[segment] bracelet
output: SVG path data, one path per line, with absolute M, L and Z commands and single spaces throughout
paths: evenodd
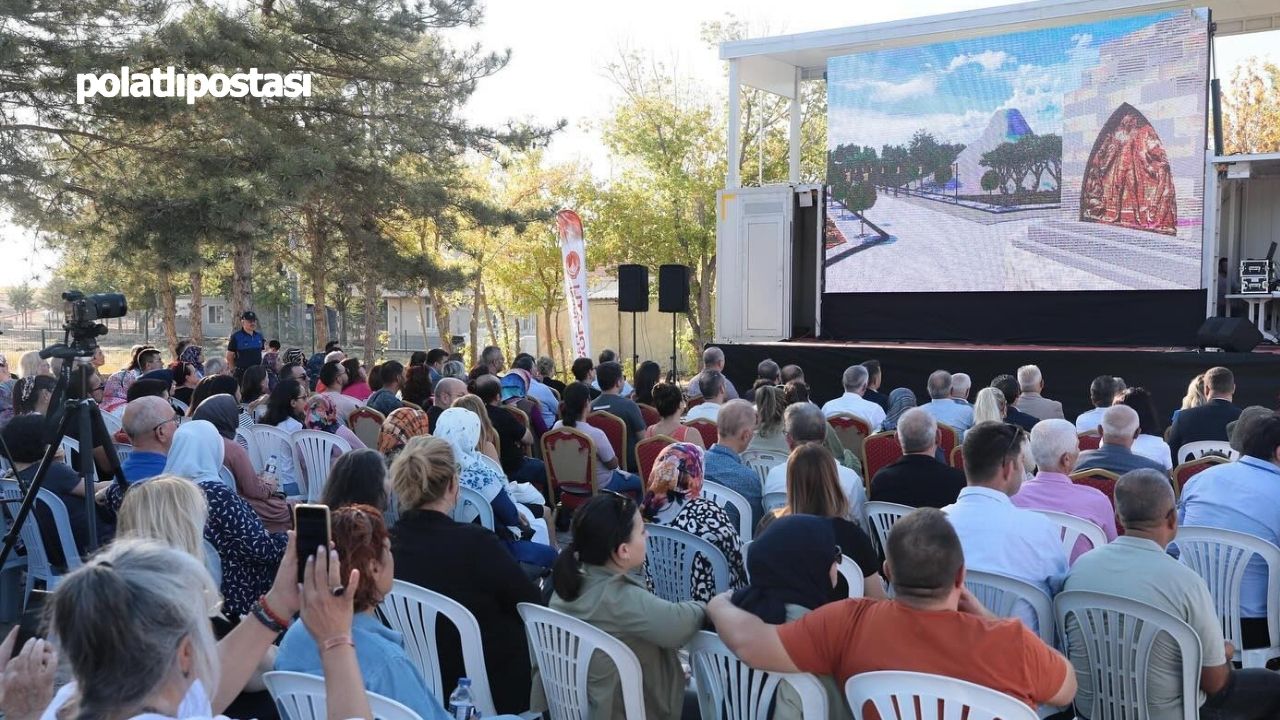
M 277 624 L 287 629 L 291 624 L 291 619 L 285 618 L 274 612 L 267 603 L 266 595 L 264 594 L 259 598 L 258 603 L 267 615 Z
M 285 632 L 286 627 L 277 622 L 262 605 L 261 600 L 254 603 L 250 610 L 250 614 L 271 631 L 277 634 Z
M 337 647 L 344 646 L 349 646 L 354 648 L 354 644 L 350 635 L 343 635 L 331 638 L 325 641 L 321 648 L 322 652 L 325 652 Z

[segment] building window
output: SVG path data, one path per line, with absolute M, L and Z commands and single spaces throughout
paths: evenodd
M 207 313 L 208 323 L 212 325 L 217 325 L 224 324 L 225 320 L 225 308 L 220 305 L 211 305 L 207 307 Z

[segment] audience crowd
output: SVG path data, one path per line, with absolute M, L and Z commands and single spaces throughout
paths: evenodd
M 1257 661 L 1238 669 L 1232 660 L 1280 645 L 1275 570 L 1260 553 L 1249 558 L 1237 590 L 1206 578 L 1191 549 L 1178 549 L 1179 526 L 1211 528 L 1280 546 L 1280 416 L 1264 408 L 1235 406 L 1233 373 L 1217 366 L 1194 379 L 1166 430 L 1149 392 L 1106 374 L 1079 390 L 1092 407 L 1071 421 L 1036 366 L 1025 365 L 978 388 L 967 373 L 935 370 L 916 388 L 885 388 L 879 361 L 851 365 L 840 376 L 843 394 L 818 405 L 800 367 L 764 360 L 743 393 L 725 376 L 725 355 L 712 346 L 687 386 L 664 381 L 657 362 L 626 368 L 613 351 L 575 360 L 561 378 L 553 359 L 485 347 L 473 369 L 441 348 L 368 367 L 333 343 L 311 357 L 262 337 L 248 311 L 222 357 L 208 358 L 191 342 L 168 351 L 139 345 L 125 366 L 106 375 L 99 357 L 76 362 L 70 396 L 95 399 L 113 436 L 89 450 L 49 434 L 62 410 L 53 401 L 55 369 L 32 352 L 22 356 L 20 376 L 0 356 L 0 411 L 7 489 L 26 490 L 50 445 L 58 449 L 32 516 L 42 548 L 23 547 L 21 558 L 47 555 L 58 581 L 44 611 L 47 633 L 16 648 L 16 627 L 0 646 L 0 709 L 7 718 L 132 718 L 277 717 L 263 674 L 286 670 L 323 677 L 329 717 L 370 717 L 369 692 L 398 701 L 423 718 L 448 719 L 449 694 L 467 674 L 461 634 L 447 622 L 408 640 L 381 611 L 404 582 L 443 595 L 466 609 L 478 624 L 492 710 L 507 715 L 548 710 L 548 696 L 518 606 L 547 606 L 619 639 L 640 661 L 645 718 L 698 717 L 684 649 L 701 630 L 712 630 L 745 664 L 772 672 L 813 674 L 824 687 L 830 717 L 850 717 L 844 681 L 873 670 L 904 670 L 954 677 L 1004 693 L 1046 716 L 1102 718 L 1102 698 L 1116 690 L 1096 685 L 1089 627 L 1072 614 L 1058 633 L 1036 610 L 1038 597 L 1110 597 L 1131 601 L 1193 632 L 1201 647 L 1195 697 L 1184 697 L 1182 652 L 1170 636 L 1156 638 L 1144 676 L 1147 717 L 1172 720 L 1193 706 L 1201 718 L 1280 718 L 1280 674 Z M 623 717 L 622 679 L 613 663 L 597 652 L 586 669 L 589 717 Z M 682 588 L 656 582 L 671 560 L 658 555 L 649 533 L 702 539 Z M 297 550 L 292 514 L 308 498 L 329 508 L 331 546 Z M 994 615 L 970 587 L 991 578 L 1011 578 L 1027 595 Z M 772 718 L 801 718 L 801 696 L 784 682 L 772 702 Z M 426 642 L 439 660 L 427 664 L 415 648 Z M 94 477 L 80 479 L 80 451 Z

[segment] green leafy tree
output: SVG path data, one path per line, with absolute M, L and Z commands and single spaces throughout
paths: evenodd
M 8 302 L 21 317 L 24 330 L 29 326 L 29 313 L 37 307 L 35 290 L 27 281 L 20 285 L 8 289 Z
M 981 188 L 989 194 L 1001 186 L 1001 179 L 999 173 L 993 169 L 988 169 L 981 177 L 980 182 Z

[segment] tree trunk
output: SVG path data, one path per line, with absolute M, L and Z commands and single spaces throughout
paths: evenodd
M 479 275 L 477 273 L 477 287 L 473 289 L 472 310 L 469 326 L 469 367 L 475 367 L 478 359 L 478 352 L 477 348 L 481 306 L 481 300 Z
M 193 343 L 200 346 L 204 345 L 203 315 L 204 305 L 202 287 L 202 277 L 199 270 L 189 272 L 189 277 L 191 289 L 191 339 Z
M 553 312 L 551 304 L 548 302 L 543 304 L 543 313 L 545 346 L 539 342 L 539 353 L 544 352 L 548 356 L 553 356 L 554 352 L 553 347 L 554 337 L 552 329 L 552 322 Z
M 493 314 L 488 305 L 483 280 L 482 278 L 477 281 L 477 289 L 480 305 L 483 312 L 483 316 L 489 339 L 489 345 L 494 346 L 500 346 L 499 339 L 494 327 L 493 318 Z
M 230 324 L 235 325 L 242 313 L 251 308 L 252 286 L 252 254 L 253 246 L 251 238 L 245 237 L 239 237 L 233 245 L 232 259 L 233 265 L 232 284 L 230 302 L 231 319 L 229 317 Z
M 326 293 L 326 274 L 322 258 L 325 251 L 323 234 L 318 225 L 318 220 L 314 210 L 305 210 L 304 215 L 304 223 L 306 239 L 310 258 L 309 278 L 312 286 L 313 342 L 314 348 L 322 348 L 329 342 L 327 318 Z
M 566 372 L 568 368 L 567 353 L 560 324 L 558 312 L 555 316 L 555 328 L 554 337 L 559 350 L 559 361 L 557 365 L 560 371 L 560 377 L 567 377 Z
M 443 294 L 433 289 L 428 289 L 432 307 L 436 320 L 437 330 L 439 335 L 440 347 L 450 353 L 454 350 L 452 341 L 451 326 L 451 310 L 447 303 Z M 426 343 L 426 338 L 424 333 L 424 346 Z
M 364 324 L 363 343 L 364 347 L 363 362 L 368 367 L 372 367 L 378 346 L 378 286 L 376 274 L 368 270 L 363 279 L 362 288 L 364 315 Z
M 349 292 L 350 288 L 344 288 L 340 287 L 335 298 L 335 309 L 337 310 L 339 322 L 339 342 L 342 347 L 347 347 L 348 343 L 348 316 L 349 300 L 350 296 Z
M 427 322 L 428 314 L 435 309 L 428 307 L 428 298 L 425 293 L 421 293 L 418 298 L 419 304 L 419 316 L 423 342 L 423 350 L 427 349 L 427 345 L 429 341 L 428 324 Z
M 167 348 L 175 348 L 178 341 L 176 325 L 177 316 L 176 309 L 176 296 L 174 287 L 172 283 L 172 274 L 170 269 L 162 266 L 158 270 L 158 283 L 165 328 Z

